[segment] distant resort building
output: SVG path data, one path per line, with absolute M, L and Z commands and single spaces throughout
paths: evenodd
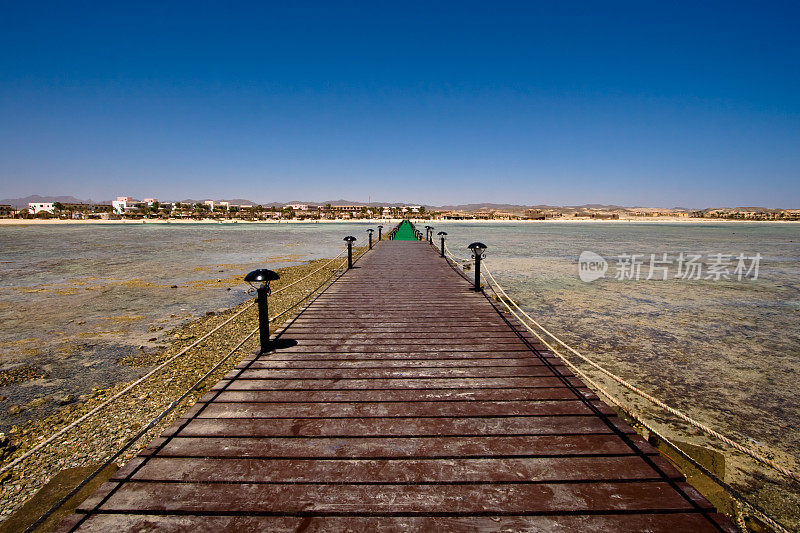
M 466 220 L 476 218 L 472 215 L 467 213 L 459 212 L 447 211 L 443 212 L 439 215 L 442 220 Z
M 174 206 L 174 204 L 160 204 L 158 198 L 145 198 L 142 202 L 131 197 L 117 197 L 117 199 L 112 202 L 113 211 L 117 214 L 129 214 L 134 213 L 144 208 L 152 207 L 157 205 L 162 208 L 167 208 L 171 210 Z
M 319 210 L 319 206 L 306 204 L 288 204 L 287 207 L 288 207 L 295 211 L 304 211 Z
M 33 202 L 28 204 L 28 210 L 35 215 L 42 212 L 55 213 L 55 207 L 54 202 L 45 203 L 37 202 Z
M 133 205 L 137 202 L 131 197 L 117 197 L 117 199 L 112 202 L 112 206 L 115 213 L 120 214 L 124 214 L 126 211 L 135 209 L 137 208 Z

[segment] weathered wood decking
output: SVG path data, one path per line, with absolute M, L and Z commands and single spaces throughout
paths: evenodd
M 62 529 L 105 531 L 153 529 L 166 530 L 458 530 L 697 531 L 734 530 L 663 458 L 555 359 L 543 354 L 500 313 L 484 295 L 478 293 L 424 242 L 382 242 L 306 308 L 281 335 L 285 348 L 244 361 L 136 460 L 130 462 L 61 525 Z

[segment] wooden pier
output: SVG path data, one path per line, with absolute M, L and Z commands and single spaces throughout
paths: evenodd
M 61 531 L 221 531 L 530 530 L 561 531 L 736 531 L 675 468 L 557 361 L 528 336 L 424 241 L 383 241 L 313 301 L 279 334 L 280 348 L 244 361 L 147 449 L 118 472 L 59 526 Z

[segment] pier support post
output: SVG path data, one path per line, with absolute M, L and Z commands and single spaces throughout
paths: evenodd
M 343 239 L 347 242 L 348 254 L 348 269 L 353 269 L 352 247 L 352 243 L 358 239 L 352 236 L 348 236 Z
M 440 236 L 441 240 L 441 257 L 444 258 L 445 256 L 445 237 L 447 233 L 443 231 L 441 231 L 437 233 Z
M 480 242 L 473 242 L 467 247 L 472 251 L 473 255 L 472 256 L 475 260 L 474 289 L 476 292 L 481 290 L 480 269 L 480 261 L 484 256 L 484 252 L 488 246 Z
M 268 296 L 270 293 L 270 282 L 281 278 L 278 274 L 273 271 L 266 269 L 260 269 L 250 272 L 245 276 L 244 281 L 251 285 L 256 291 L 258 308 L 260 343 L 260 352 L 263 353 L 269 351 L 270 342 L 268 304 Z

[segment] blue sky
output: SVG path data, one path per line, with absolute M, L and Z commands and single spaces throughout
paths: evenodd
M 739 206 L 800 207 L 800 3 L 674 2 L 434 2 L 246 3 L 224 2 L 18 2 L 0 1 L 0 197 L 70 194 L 99 201 L 122 195 L 165 199 L 240 197 L 262 202 L 336 199 L 419 202 L 432 204 L 481 202 L 567 205 L 598 203 L 671 207 Z

